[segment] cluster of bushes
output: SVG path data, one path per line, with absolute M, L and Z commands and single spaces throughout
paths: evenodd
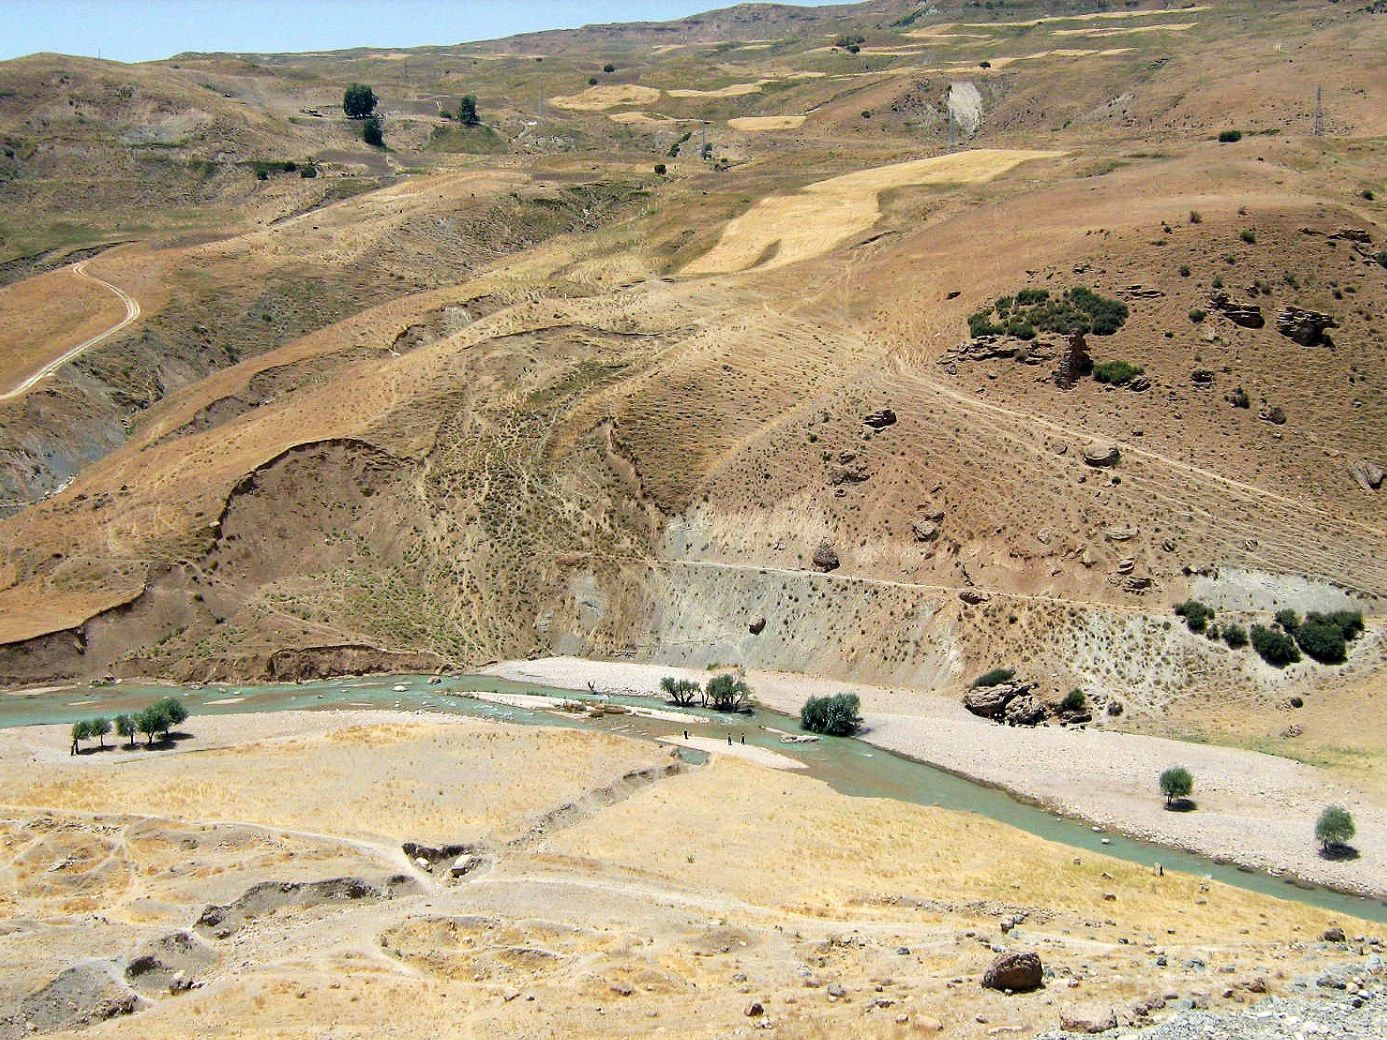
M 268 161 L 258 160 L 252 161 L 248 164 L 254 172 L 257 179 L 262 181 L 267 180 L 272 174 L 297 172 L 302 178 L 309 179 L 318 177 L 318 170 L 313 160 L 309 159 L 301 163 L 292 160 L 278 161 Z
M 1106 336 L 1116 333 L 1126 321 L 1129 313 L 1127 306 L 1119 300 L 1102 296 L 1085 287 L 1074 287 L 1055 297 L 1046 289 L 1023 289 L 1014 296 L 1003 296 L 968 318 L 970 334 L 974 336 L 1006 334 L 1024 340 L 1033 339 L 1040 330 L 1064 334 L 1074 331 Z
M 1243 135 L 1240 130 L 1230 129 L 1219 132 L 1218 141 L 1221 143 L 1234 143 L 1240 141 Z
M 190 715 L 183 701 L 171 696 L 162 699 L 134 714 L 121 714 L 114 719 L 114 729 L 118 735 L 127 739 L 130 746 L 134 746 L 136 734 L 147 736 L 147 744 L 152 745 L 155 736 L 167 737 L 173 726 L 183 723 Z M 113 722 L 105 717 L 99 717 L 89 720 L 81 720 L 72 725 L 70 754 L 77 754 L 82 740 L 97 739 L 104 748 L 104 736 L 112 732 Z
M 1184 619 L 1190 631 L 1204 634 L 1212 640 L 1221 638 L 1231 649 L 1238 650 L 1250 644 L 1262 659 L 1275 667 L 1282 668 L 1302 660 L 1302 654 L 1322 664 L 1341 664 L 1347 659 L 1347 646 L 1364 631 L 1361 611 L 1339 611 L 1328 613 L 1309 612 L 1302 619 L 1295 610 L 1284 609 L 1276 613 L 1273 625 L 1254 624 L 1249 631 L 1241 625 L 1231 622 L 1220 627 L 1214 624 L 1215 610 L 1198 600 L 1190 600 L 1174 606 L 1174 613 Z
M 987 688 L 999 685 L 1014 678 L 1015 673 L 1014 669 L 998 667 L 993 669 L 974 679 L 970 686 L 974 688 Z
M 856 732 L 862 721 L 859 713 L 860 703 L 858 695 L 851 693 L 841 693 L 833 695 L 809 698 L 801 708 L 800 718 L 802 727 L 811 732 L 837 736 L 850 736 Z
M 1114 360 L 1095 364 L 1092 373 L 1095 380 L 1101 383 L 1117 386 L 1122 386 L 1129 383 L 1138 376 L 1144 374 L 1144 369 L 1140 366 L 1132 364 L 1124 360 Z
M 835 41 L 834 46 L 842 49 L 851 54 L 855 54 L 859 53 L 862 44 L 866 42 L 865 37 L 857 34 L 849 35 L 845 34 L 838 37 Z
M 701 706 L 724 712 L 742 712 L 750 710 L 753 698 L 751 689 L 743 679 L 727 673 L 714 676 L 702 687 L 695 681 L 678 679 L 668 676 L 661 679 L 660 688 L 678 706 L 691 706 L 697 700 Z

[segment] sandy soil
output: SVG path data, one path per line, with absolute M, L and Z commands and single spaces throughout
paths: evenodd
M 722 740 L 706 737 L 684 737 L 676 735 L 657 738 L 661 744 L 675 745 L 705 752 L 710 754 L 730 757 L 771 769 L 792 771 L 808 769 L 805 764 L 787 756 L 759 746 L 739 744 L 734 740 Z
M 744 214 L 730 221 L 716 246 L 682 270 L 685 275 L 737 272 L 753 268 L 768 270 L 824 254 L 850 236 L 870 228 L 880 218 L 879 197 L 882 192 L 909 185 L 970 183 L 990 180 L 1029 160 L 1059 156 L 1057 152 L 993 149 L 981 149 L 861 170 L 811 184 L 795 194 L 767 196 Z
M 1387 894 L 1387 810 L 1362 791 L 1318 769 L 1289 760 L 1239 749 L 1188 743 L 1103 729 L 1007 728 L 973 717 L 954 700 L 922 692 L 847 684 L 783 673 L 752 671 L 748 678 L 758 699 L 769 707 L 795 714 L 807 696 L 850 689 L 861 695 L 869 742 L 1006 790 L 1114 830 L 1271 871 L 1374 895 Z M 703 680 L 709 673 L 650 664 L 553 658 L 492 666 L 492 674 L 558 686 L 658 695 L 658 680 L 666 674 Z M 1333 802 L 1351 809 L 1358 824 L 1360 860 L 1329 862 L 1318 855 L 1312 827 L 1321 808 Z M 1195 775 L 1197 812 L 1166 812 L 1156 784 L 1161 771 L 1174 764 L 1183 764 Z
M 802 115 L 777 115 L 775 116 L 755 116 L 735 117 L 728 120 L 727 125 L 732 129 L 757 132 L 795 129 L 803 125 L 808 116 Z

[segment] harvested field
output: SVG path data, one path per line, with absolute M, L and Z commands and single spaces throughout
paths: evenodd
M 550 97 L 550 103 L 558 108 L 574 111 L 599 111 L 620 106 L 649 104 L 659 99 L 662 93 L 658 89 L 634 84 L 592 86 L 576 95 Z
M 762 132 L 795 129 L 803 125 L 808 116 L 805 115 L 779 115 L 775 116 L 758 116 L 736 117 L 729 119 L 727 125 L 733 129 L 754 132 Z

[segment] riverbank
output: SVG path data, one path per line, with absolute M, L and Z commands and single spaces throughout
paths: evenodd
M 1377 898 L 1387 897 L 1387 809 L 1362 791 L 1312 766 L 1241 749 L 1195 744 L 1104 729 L 1016 728 L 999 726 L 968 714 L 956 700 L 923 691 L 873 687 L 784 673 L 752 671 L 747 677 L 761 704 L 794 715 L 807 696 L 849 690 L 861 696 L 866 727 L 861 739 L 884 749 L 906 755 L 1111 830 L 1262 871 Z M 705 681 L 709 672 L 634 662 L 609 662 L 562 657 L 501 663 L 484 668 L 485 674 L 564 688 L 659 697 L 659 679 L 666 675 Z M 1358 824 L 1357 859 L 1334 861 L 1320 857 L 1312 832 L 1319 811 L 1331 802 L 1349 808 Z M 1156 785 L 1160 771 L 1176 763 L 1195 774 L 1194 812 L 1167 812 Z

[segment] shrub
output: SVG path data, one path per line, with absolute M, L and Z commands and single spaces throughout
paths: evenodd
M 665 176 L 667 173 L 667 167 L 665 163 L 661 162 L 654 165 L 654 173 L 658 176 Z
M 1340 629 L 1331 623 L 1324 621 L 1307 619 L 1295 633 L 1296 644 L 1308 657 L 1322 664 L 1342 664 L 1346 659 L 1346 642 Z
M 1181 265 L 1178 270 L 1179 275 L 1182 277 L 1189 277 L 1191 274 L 1191 268 L 1187 265 Z
M 1376 197 L 1374 191 L 1370 189 L 1364 189 L 1361 193 L 1362 198 L 1367 201 L 1374 201 Z
M 1068 692 L 1062 700 L 1060 706 L 1061 710 L 1067 712 L 1079 712 L 1084 710 L 1088 703 L 1086 695 L 1082 689 L 1074 688 Z
M 1247 645 L 1248 637 L 1246 629 L 1240 625 L 1233 622 L 1223 626 L 1222 635 L 1224 641 L 1230 649 L 1241 649 Z
M 603 66 L 603 73 L 614 73 L 616 69 L 613 63 L 608 63 Z
M 1205 630 L 1209 622 L 1215 615 L 1215 610 L 1202 602 L 1194 599 L 1177 604 L 1174 608 L 1174 613 L 1178 616 L 1184 618 L 1190 631 L 1200 633 Z
M 1000 667 L 993 669 L 974 679 L 971 685 L 975 688 L 985 688 L 992 687 L 1011 680 L 1015 674 L 1014 669 Z
M 1301 620 L 1297 612 L 1290 608 L 1286 608 L 1277 612 L 1274 619 L 1276 623 L 1287 633 L 1294 634 L 1301 624 Z
M 856 732 L 862 722 L 859 712 L 860 703 L 858 695 L 851 693 L 840 693 L 834 695 L 819 697 L 810 697 L 801 708 L 800 718 L 802 727 L 811 732 L 837 736 L 849 736 Z
M 363 124 L 363 140 L 369 145 L 376 147 L 384 147 L 383 126 L 381 118 L 373 114 L 366 119 Z
M 1377 253 L 1374 258 L 1382 267 L 1387 268 L 1387 250 L 1384 250 Z
M 1191 773 L 1185 768 L 1181 766 L 1173 766 L 1163 771 L 1159 778 L 1159 786 L 1166 799 L 1167 808 L 1173 803 L 1174 799 L 1187 797 L 1193 789 L 1193 778 Z
M 1196 210 L 1191 210 L 1189 214 L 1189 222 L 1192 224 L 1201 224 L 1203 220 L 1201 212 Z
M 1240 141 L 1243 135 L 1241 131 L 1234 129 L 1232 130 L 1223 130 L 1218 136 L 1219 143 L 1234 143 Z
M 1302 656 L 1293 639 L 1283 632 L 1260 625 L 1253 625 L 1250 634 L 1250 641 L 1254 649 L 1264 661 L 1277 668 L 1282 668 L 1300 661 Z
M 1242 387 L 1238 387 L 1230 394 L 1228 399 L 1233 406 L 1237 408 L 1246 409 L 1250 407 L 1250 397 Z
M 1249 244 L 1256 244 L 1256 233 L 1251 229 L 1245 229 L 1240 233 L 1240 237 L 1243 242 Z
M 709 680 L 705 688 L 706 704 L 715 710 L 727 712 L 748 710 L 750 706 L 751 690 L 745 681 L 730 674 L 721 674 Z
M 1126 384 L 1136 377 L 1143 374 L 1143 368 L 1123 360 L 1115 360 L 1096 364 L 1093 369 L 1093 378 L 1100 383 L 1121 386 Z
M 1119 300 L 1102 296 L 1090 289 L 1080 286 L 1069 289 L 1059 296 L 1053 296 L 1047 289 L 1033 288 L 1022 289 L 1013 297 L 1004 296 L 969 317 L 970 334 L 976 336 L 1005 333 L 1025 339 L 1033 339 L 1039 330 L 1064 334 L 1075 331 L 1100 335 L 1112 335 L 1122 327 L 1129 315 L 1128 307 Z
M 1202 323 L 1207 318 L 1207 313 L 1204 309 L 1198 308 L 1194 308 L 1189 311 L 1188 316 L 1191 321 L 1196 324 Z
M 312 179 L 318 177 L 318 170 L 315 164 L 310 162 L 299 166 L 299 172 L 302 179 Z
M 1336 805 L 1330 805 L 1323 810 L 1316 822 L 1315 835 L 1324 850 L 1329 851 L 1333 846 L 1342 845 L 1354 837 L 1356 829 L 1352 816 L 1346 809 Z
M 467 126 L 476 126 L 481 124 L 477 109 L 477 100 L 475 96 L 470 94 L 462 97 L 457 115 L 458 121 Z

